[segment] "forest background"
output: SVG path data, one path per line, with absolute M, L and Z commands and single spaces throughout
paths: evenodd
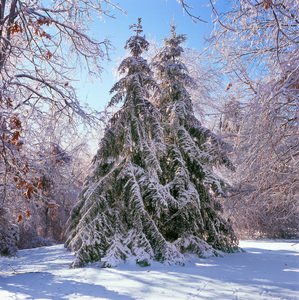
M 18 249 L 33 247 L 64 241 L 64 226 L 80 191 L 91 160 L 111 111 L 103 109 L 109 99 L 108 90 L 112 87 L 114 79 L 107 60 L 111 56 L 113 66 L 118 66 L 114 58 L 124 54 L 121 50 L 129 34 L 128 27 L 139 17 L 143 17 L 143 29 L 153 34 L 152 46 L 147 58 L 150 62 L 160 39 L 169 34 L 169 22 L 179 23 L 178 32 L 186 33 L 189 41 L 185 49 L 184 61 L 191 75 L 197 82 L 197 88 L 190 91 L 197 116 L 203 124 L 228 142 L 231 158 L 235 165 L 235 172 L 218 169 L 219 173 L 230 182 L 232 188 L 226 197 L 220 200 L 224 207 L 224 214 L 233 225 L 238 237 L 298 237 L 298 90 L 299 86 L 298 15 L 299 5 L 296 0 L 276 1 L 225 1 L 207 2 L 205 8 L 193 1 L 153 1 L 151 9 L 146 1 L 120 1 L 119 5 L 100 0 L 70 1 L 9 1 L 1 0 L 1 45 L 0 66 L 1 74 L 0 117 L 1 121 L 0 168 L 0 249 L 2 254 L 12 254 Z M 168 14 L 157 22 L 155 14 L 157 10 Z M 86 81 L 88 77 L 102 78 L 102 82 L 90 83 Z M 96 16 L 107 23 L 92 23 Z M 201 28 L 205 28 L 206 40 L 202 38 Z M 117 32 L 122 38 L 112 36 Z

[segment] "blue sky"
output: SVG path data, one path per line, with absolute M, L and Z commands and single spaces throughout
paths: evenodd
M 115 14 L 115 19 L 104 17 L 105 22 L 97 20 L 92 27 L 92 34 L 96 39 L 101 40 L 108 37 L 116 50 L 111 53 L 111 61 L 108 63 L 103 63 L 104 71 L 102 75 L 102 81 L 98 80 L 92 83 L 85 80 L 87 76 L 82 75 L 82 79 L 78 85 L 78 93 L 81 103 L 87 103 L 92 107 L 96 109 L 103 110 L 110 99 L 109 91 L 116 80 L 113 68 L 117 67 L 119 63 L 119 58 L 127 53 L 123 48 L 127 39 L 132 35 L 132 30 L 129 30 L 129 26 L 137 22 L 137 18 L 141 16 L 144 33 L 148 39 L 151 38 L 161 43 L 163 38 L 170 35 L 170 28 L 169 23 L 172 23 L 174 17 L 178 33 L 183 33 L 187 34 L 187 45 L 191 48 L 201 49 L 204 42 L 204 36 L 208 36 L 210 31 L 213 27 L 211 15 L 212 13 L 211 8 L 202 4 L 208 1 L 189 0 L 187 4 L 195 6 L 192 11 L 195 15 L 200 15 L 207 23 L 200 22 L 194 23 L 187 14 L 183 12 L 181 5 L 175 0 L 119 0 L 119 6 L 125 10 L 128 14 L 124 14 L 117 10 L 111 11 Z

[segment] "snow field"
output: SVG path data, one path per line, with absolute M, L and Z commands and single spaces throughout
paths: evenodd
M 214 257 L 206 259 L 192 258 L 184 267 L 178 266 L 165 266 L 159 263 L 155 263 L 145 268 L 136 265 L 124 264 L 116 268 L 102 269 L 91 265 L 83 268 L 73 269 L 68 268 L 74 258 L 73 254 L 65 251 L 62 245 L 19 251 L 18 257 L 12 258 L 0 258 L 0 299 L 96 299 L 196 299 L 299 299 L 299 241 L 266 240 L 268 241 L 241 241 L 240 245 L 246 252 L 241 253 L 227 254 L 223 257 Z

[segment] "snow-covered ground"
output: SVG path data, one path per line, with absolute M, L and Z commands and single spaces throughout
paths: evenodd
M 287 241 L 267 240 L 269 241 L 241 241 L 240 245 L 246 252 L 205 259 L 195 259 L 189 262 L 184 266 L 166 266 L 156 263 L 149 267 L 144 268 L 134 265 L 125 264 L 119 267 L 110 269 L 103 269 L 93 266 L 77 269 L 69 269 L 73 256 L 60 245 L 20 251 L 17 258 L 0 258 L 0 299 L 115 299 L 222 299 L 299 299 L 299 240 Z

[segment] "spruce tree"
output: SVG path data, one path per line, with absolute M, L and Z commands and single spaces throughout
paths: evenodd
M 158 89 L 147 61 L 141 56 L 143 51 L 148 49 L 149 44 L 142 34 L 141 18 L 137 20 L 139 24 L 131 26 L 135 33 L 126 43 L 125 49 L 130 50 L 130 56 L 123 60 L 118 69 L 119 73 L 125 75 L 110 90 L 115 93 L 108 105 L 114 105 L 123 101 L 121 108 L 111 119 L 106 129 L 98 151 L 93 161 L 93 170 L 86 180 L 84 189 L 77 204 L 74 208 L 70 217 L 67 231 L 69 235 L 67 242 L 68 248 L 76 251 L 76 258 L 72 266 L 82 266 L 90 262 L 101 261 L 104 266 L 117 266 L 122 260 L 134 259 L 139 265 L 148 265 L 153 258 L 176 263 L 182 261 L 183 257 L 175 247 L 165 239 L 159 230 L 159 223 L 160 215 L 167 209 L 168 203 L 173 201 L 166 189 L 160 182 L 161 171 L 160 160 L 165 151 L 163 132 L 160 122 L 160 115 L 156 108 L 149 100 L 149 91 Z
M 219 137 L 203 126 L 195 117 L 191 99 L 187 89 L 197 85 L 188 74 L 188 70 L 181 60 L 183 49 L 181 45 L 186 39 L 186 35 L 182 34 L 177 35 L 175 25 L 171 25 L 171 37 L 164 39 L 164 45 L 155 56 L 152 63 L 157 75 L 157 79 L 163 94 L 156 96 L 154 102 L 161 113 L 166 145 L 166 151 L 161 161 L 162 176 L 161 182 L 169 191 L 176 202 L 175 206 L 168 206 L 169 211 L 162 222 L 161 231 L 163 235 L 168 241 L 173 242 L 181 253 L 192 252 L 203 256 L 207 250 L 217 255 L 217 250 L 228 252 L 238 251 L 237 240 L 229 223 L 218 213 L 222 211 L 222 207 L 215 197 L 220 194 L 224 196 L 227 186 L 224 181 L 215 174 L 212 168 L 221 165 L 234 169 L 227 155 L 227 146 Z M 208 245 L 213 246 L 211 250 Z

